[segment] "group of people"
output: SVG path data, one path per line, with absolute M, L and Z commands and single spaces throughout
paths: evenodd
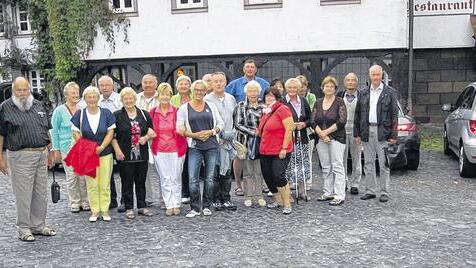
M 318 197 L 317 201 L 329 201 L 330 206 L 344 204 L 347 184 L 351 194 L 358 195 L 362 173 L 361 156 L 362 146 L 365 157 L 365 194 L 360 198 L 364 200 L 377 198 L 377 178 L 375 174 L 375 157 L 385 163 L 384 147 L 397 142 L 396 124 L 398 119 L 396 91 L 382 83 L 383 69 L 378 64 L 369 68 L 370 87 L 358 91 L 358 76 L 350 72 L 344 79 L 345 90 L 337 92 L 338 81 L 332 75 L 324 78 L 321 85 L 323 96 L 318 98 L 310 91 L 307 79 L 303 75 L 283 81 L 276 79 L 270 84 L 264 79 L 256 76 L 257 66 L 253 60 L 246 60 L 243 68 L 244 76 L 227 83 L 225 72 L 215 72 L 195 81 L 184 75 L 176 79 L 174 96 L 172 85 L 158 82 L 154 75 L 148 74 L 142 78 L 142 92 L 138 94 L 129 86 L 116 93 L 113 89 L 113 80 L 106 75 L 99 78 L 98 87 L 90 86 L 84 89 L 80 99 L 80 87 L 74 82 L 67 83 L 64 88 L 65 103 L 55 108 L 51 121 L 39 102 L 32 98 L 28 81 L 22 77 L 16 78 L 12 86 L 13 96 L 0 106 L 0 146 L 6 145 L 8 165 L 4 155 L 0 155 L 0 171 L 11 176 L 17 207 L 17 224 L 20 240 L 35 241 L 34 235 L 55 235 L 56 231 L 45 224 L 47 198 L 47 167 L 62 160 L 65 170 L 69 205 L 72 212 L 90 211 L 89 221 L 111 221 L 109 210 L 116 207 L 129 219 L 136 218 L 135 203 L 138 215 L 153 216 L 151 207 L 158 193 L 158 204 L 168 216 L 180 215 L 183 204 L 191 203 L 185 217 L 192 218 L 198 215 L 210 216 L 213 210 L 237 210 L 231 198 L 233 176 L 236 183 L 235 195 L 244 195 L 244 205 L 282 209 L 283 215 L 292 213 L 291 204 L 294 198 L 309 200 L 308 192 L 312 183 L 312 152 L 316 146 L 324 183 L 323 194 Z M 95 177 L 78 175 L 65 161 L 73 145 L 82 138 L 95 142 L 95 153 L 100 157 Z M 389 167 L 380 164 L 380 202 L 388 201 Z M 117 160 L 121 182 L 121 194 L 118 198 L 113 171 L 113 162 Z M 347 174 L 347 154 L 352 156 L 352 175 Z M 269 191 L 273 201 L 266 203 L 263 193 Z M 200 190 L 200 180 L 203 180 L 203 197 Z M 297 191 L 293 198 L 291 192 L 292 186 Z M 161 186 L 157 189 L 153 188 L 154 181 Z

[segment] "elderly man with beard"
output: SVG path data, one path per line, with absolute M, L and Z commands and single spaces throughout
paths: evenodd
M 45 220 L 47 212 L 47 165 L 51 167 L 53 163 L 53 153 L 48 151 L 51 147 L 49 132 L 51 125 L 46 111 L 41 103 L 34 99 L 30 91 L 30 84 L 24 77 L 17 77 L 12 84 L 12 97 L 0 105 L 0 148 L 5 143 L 7 150 L 7 159 L 0 153 L 0 171 L 6 175 L 10 174 L 17 207 L 17 218 L 18 238 L 23 241 L 31 242 L 35 240 L 34 235 L 53 236 L 57 234 L 53 228 L 47 227 Z

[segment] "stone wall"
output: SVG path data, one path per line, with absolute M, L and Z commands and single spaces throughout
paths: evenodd
M 440 109 L 443 103 L 454 103 L 461 92 L 466 86 L 476 80 L 476 54 L 473 48 L 462 48 L 460 49 L 451 49 L 415 50 L 414 70 L 413 104 L 413 113 L 420 122 L 440 122 L 448 115 Z

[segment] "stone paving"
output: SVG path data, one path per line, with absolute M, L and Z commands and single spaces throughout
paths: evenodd
M 16 237 L 14 200 L 9 177 L 0 176 L 0 208 L 3 212 L 0 219 L 0 267 L 69 267 L 73 266 L 110 267 L 193 267 L 197 266 L 266 267 L 272 266 L 283 267 L 335 266 L 352 267 L 370 266 L 375 267 L 476 267 L 476 179 L 462 179 L 457 174 L 457 160 L 437 152 L 422 152 L 420 169 L 416 171 L 397 171 L 392 173 L 391 190 L 391 200 L 384 204 L 376 200 L 362 201 L 356 196 L 348 196 L 345 204 L 339 208 L 315 201 L 315 197 L 320 193 L 322 182 L 318 181 L 312 189 L 313 201 L 293 206 L 293 214 L 286 216 L 275 210 L 243 207 L 243 198 L 234 197 L 234 201 L 239 205 L 237 212 L 216 212 L 210 217 L 184 218 L 185 210 L 180 217 L 166 217 L 163 210 L 154 209 L 158 215 L 149 218 L 139 217 L 131 221 L 114 211 L 112 222 L 88 223 L 88 213 L 72 214 L 68 210 L 63 176 L 58 175 L 62 188 L 62 200 L 56 204 L 48 203 L 48 222 L 58 230 L 58 236 L 50 238 L 38 237 L 34 243 L 21 242 Z

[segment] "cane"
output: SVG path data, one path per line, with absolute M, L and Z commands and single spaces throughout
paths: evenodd
M 299 185 L 298 175 L 297 166 L 297 154 L 296 147 L 297 139 L 296 139 L 294 131 L 293 130 L 294 147 L 293 145 L 294 161 L 294 169 L 295 187 L 295 192 L 296 204 L 299 204 L 299 189 L 298 191 Z
M 305 171 L 304 162 L 304 154 L 302 142 L 300 131 L 298 131 L 299 146 L 301 154 L 301 169 L 303 182 L 304 192 L 304 196 L 303 196 L 305 201 L 307 202 L 308 200 L 307 196 L 306 181 Z

